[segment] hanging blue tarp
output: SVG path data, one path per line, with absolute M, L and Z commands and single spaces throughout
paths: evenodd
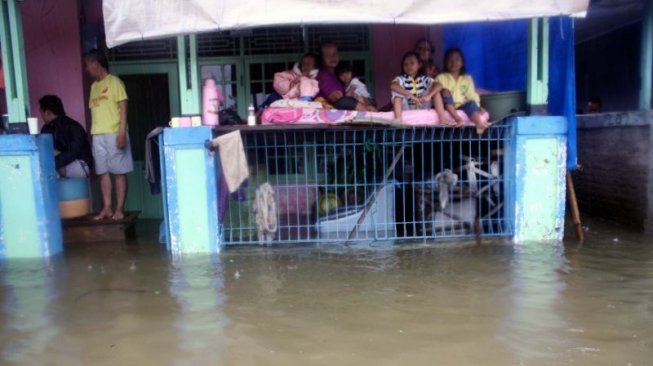
M 525 91 L 527 86 L 528 23 L 527 20 L 475 23 L 463 23 L 444 26 L 444 43 L 446 49 L 454 47 L 460 48 L 465 55 L 467 71 L 471 74 L 477 87 L 493 91 Z
M 445 48 L 456 47 L 461 48 L 465 56 L 467 70 L 473 77 L 477 87 L 494 91 L 526 90 L 527 84 L 528 52 L 528 20 L 489 23 L 466 23 L 447 25 L 444 29 L 444 38 Z M 571 17 L 557 17 L 550 20 L 549 81 L 548 114 L 565 116 L 568 121 L 568 154 L 567 165 L 568 169 L 575 169 L 577 161 L 576 136 L 576 114 L 574 41 L 573 26 Z
M 576 168 L 577 162 L 576 133 L 576 96 L 574 44 L 573 20 L 569 17 L 550 18 L 550 37 L 549 82 L 548 113 L 552 115 L 561 115 L 566 117 L 568 122 L 567 151 L 567 168 L 571 170 Z

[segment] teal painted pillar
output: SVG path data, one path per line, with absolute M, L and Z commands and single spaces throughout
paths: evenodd
M 509 123 L 513 126 L 511 142 L 508 147 L 504 168 L 508 176 L 508 182 L 512 182 L 512 188 L 508 188 L 509 196 L 507 200 L 509 204 L 507 213 L 514 221 L 514 241 L 518 243 L 534 241 L 562 240 L 564 233 L 564 224 L 566 181 L 566 154 L 567 122 L 564 117 L 533 116 L 512 118 Z
M 191 128 L 165 128 L 163 137 L 164 163 L 162 181 L 164 188 L 164 201 L 168 247 L 173 256 L 191 253 L 216 253 L 221 250 L 222 244 L 219 234 L 215 159 L 204 146 L 205 141 L 212 139 L 212 130 L 208 127 L 195 127 Z
M 652 104 L 653 94 L 653 87 L 652 89 L 653 78 L 653 0 L 644 0 L 644 14 L 642 24 L 641 51 L 640 73 L 641 83 L 639 99 L 639 104 L 640 110 L 645 110 L 653 108 Z
M 196 115 L 200 114 L 200 89 L 198 85 L 199 75 L 199 67 L 197 57 L 197 43 L 195 35 L 189 35 L 189 54 L 187 56 L 185 36 L 177 36 L 177 55 L 179 78 L 179 83 L 181 103 L 181 111 L 182 115 Z
M 29 112 L 29 102 L 25 66 L 25 58 L 20 10 L 18 5 L 19 1 L 13 0 L 0 1 L 0 40 L 2 55 L 6 97 L 9 119 L 9 123 L 24 123 Z
M 531 114 L 542 115 L 547 114 L 548 85 L 549 65 L 549 22 L 547 18 L 541 19 L 531 19 L 529 27 L 529 43 L 528 64 L 527 87 L 527 103 Z
M 58 195 L 54 163 L 52 135 L 14 135 L 0 135 L 0 258 L 31 258 L 48 257 L 62 251 L 62 233 L 58 205 Z

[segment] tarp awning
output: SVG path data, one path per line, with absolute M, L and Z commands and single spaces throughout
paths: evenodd
M 399 1 L 377 0 L 169 0 L 103 0 L 103 11 L 107 46 L 112 47 L 132 41 L 152 39 L 185 34 L 273 25 L 312 24 L 393 23 L 402 24 L 432 24 L 517 19 L 574 14 L 586 11 L 590 0 L 403 0 Z

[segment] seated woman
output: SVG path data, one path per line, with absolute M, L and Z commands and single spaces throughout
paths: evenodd
M 433 45 L 430 41 L 425 38 L 421 38 L 416 42 L 414 50 L 419 56 L 419 58 L 422 63 L 422 67 L 419 73 L 425 74 L 432 78 L 434 78 L 441 72 L 433 60 L 433 56 L 435 49 Z
M 323 98 L 337 109 L 346 110 L 371 111 L 376 111 L 375 107 L 366 103 L 363 103 L 350 96 L 346 96 L 346 91 L 344 85 L 338 79 L 335 74 L 335 69 L 339 62 L 339 56 L 337 46 L 330 42 L 325 42 L 321 47 L 322 67 L 317 76 L 320 91 L 318 96 Z
M 316 78 L 318 71 L 316 67 L 317 59 L 315 55 L 311 53 L 305 53 L 302 57 L 294 66 L 292 70 L 280 72 L 274 74 L 273 89 L 284 99 L 298 99 L 309 101 L 316 96 L 319 90 Z

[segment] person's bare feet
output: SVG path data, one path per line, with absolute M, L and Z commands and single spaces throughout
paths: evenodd
M 488 122 L 483 121 L 476 125 L 476 131 L 478 135 L 482 135 L 490 126 Z
M 440 122 L 441 125 L 446 126 L 457 126 L 456 122 L 451 120 L 446 113 L 441 113 L 443 114 L 438 114 Z
M 104 209 L 92 218 L 94 219 L 92 220 L 101 220 L 110 218 L 113 214 L 110 209 Z
M 124 213 L 121 211 L 116 211 L 111 218 L 114 220 L 120 220 L 124 219 Z

